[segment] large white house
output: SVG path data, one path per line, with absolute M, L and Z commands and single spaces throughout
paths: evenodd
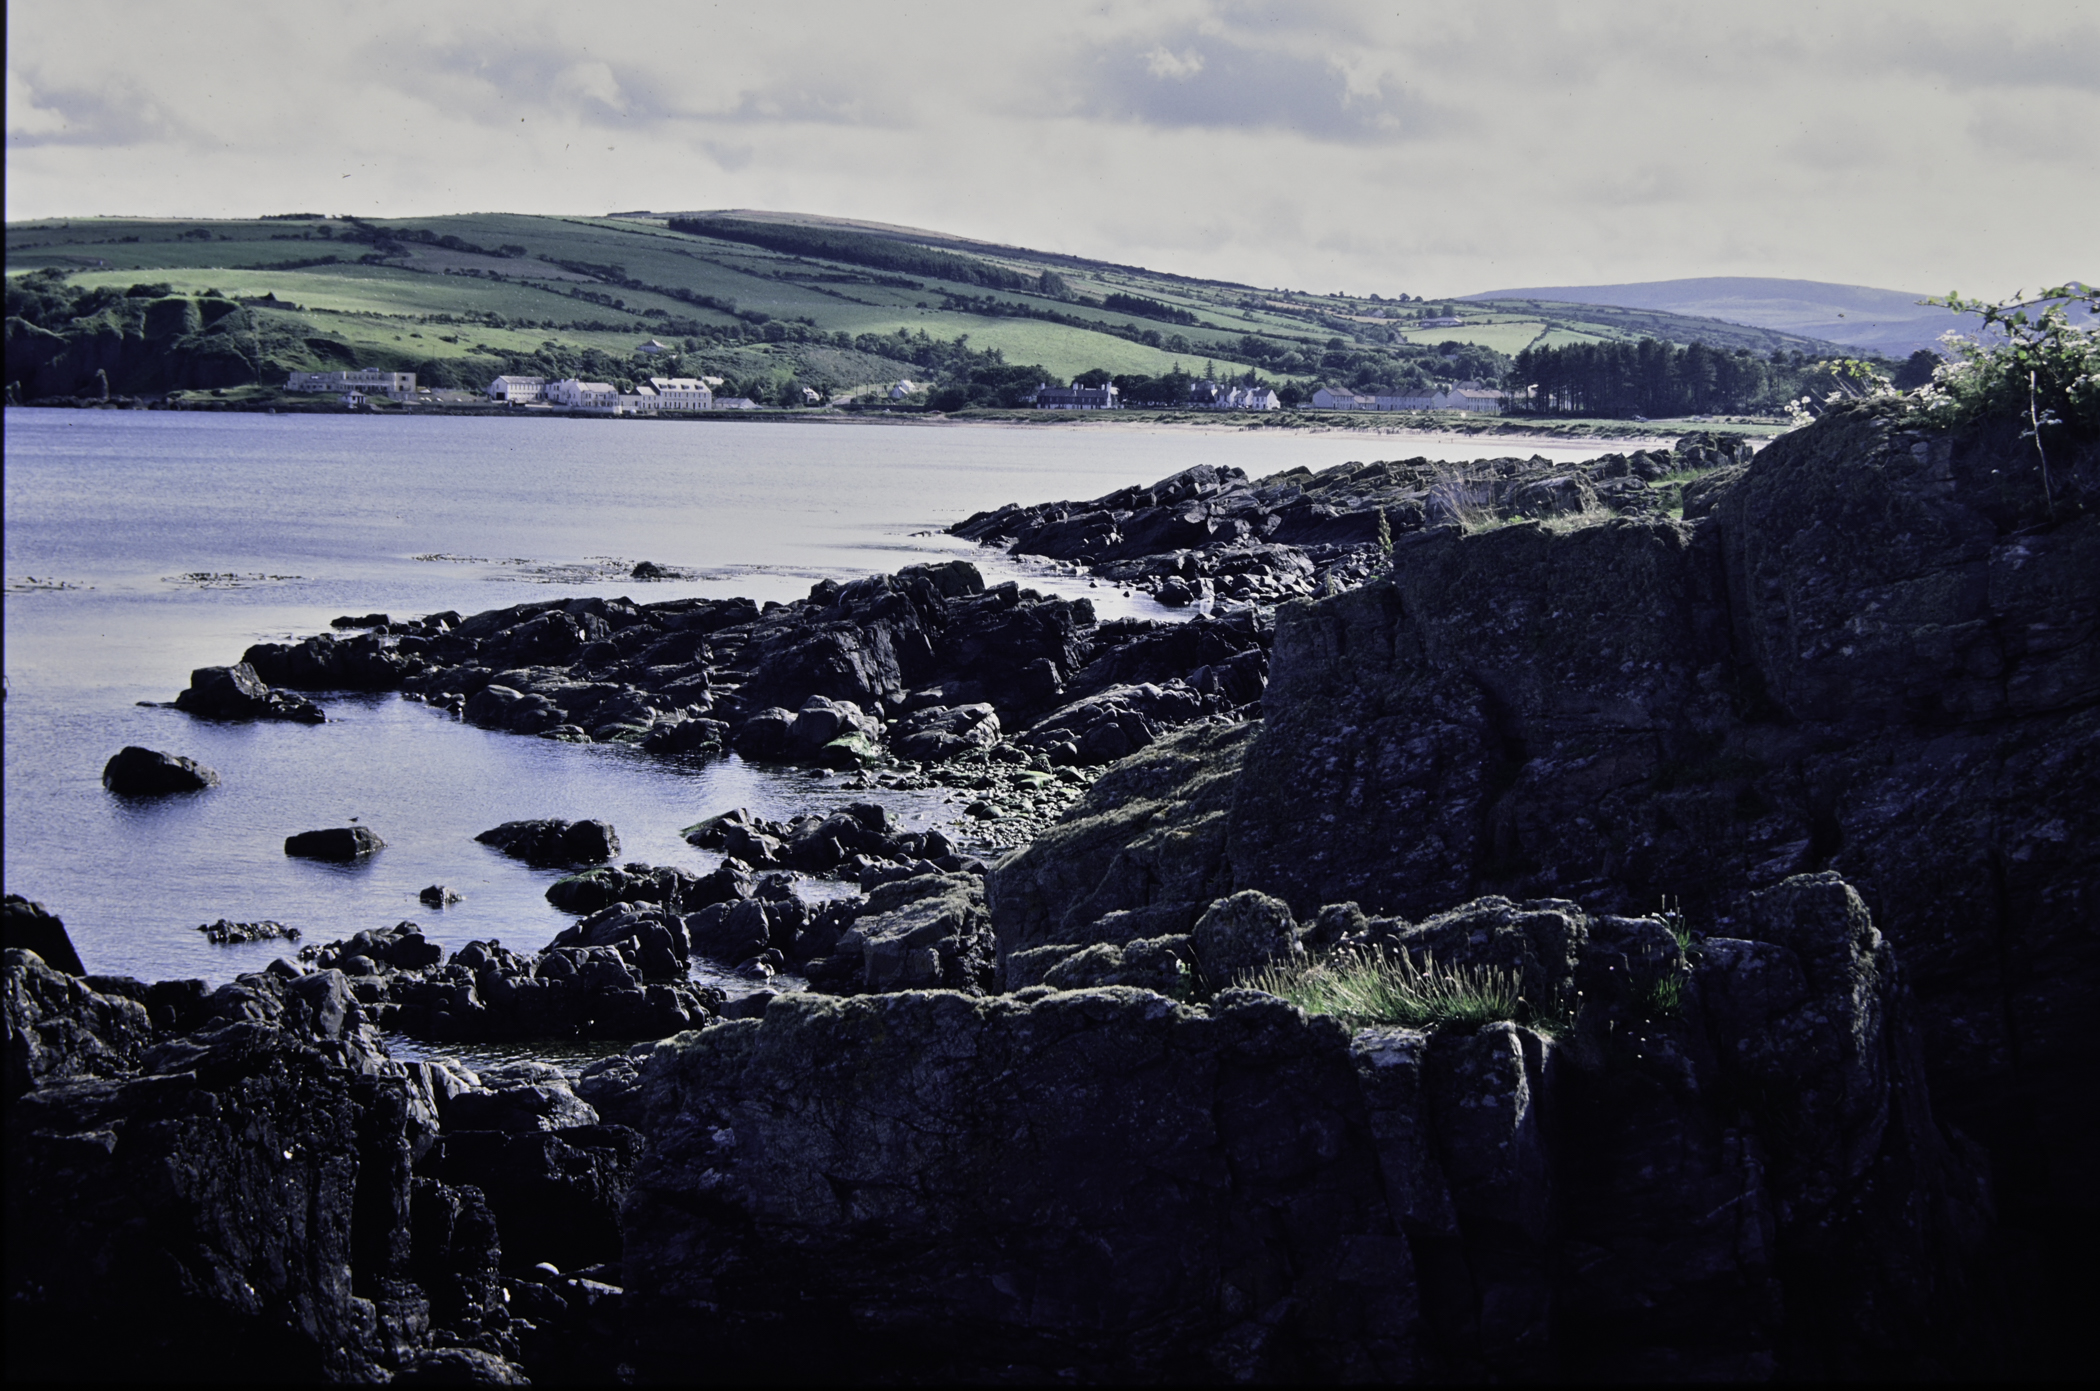
M 502 375 L 492 380 L 485 392 L 490 400 L 518 404 L 540 401 L 545 397 L 546 378 L 534 376 Z
M 1119 389 L 1112 385 L 1097 387 L 1083 387 L 1076 385 L 1057 388 L 1042 383 L 1035 392 L 1034 403 L 1036 409 L 1063 410 L 1113 410 L 1119 408 Z
M 1311 403 L 1318 410 L 1379 410 L 1377 397 L 1346 390 L 1338 390 L 1323 386 L 1313 392 Z
M 363 369 L 343 371 L 313 372 L 293 372 L 289 374 L 285 390 L 296 392 L 355 392 L 384 394 L 397 401 L 413 397 L 416 391 L 416 374 Z
M 649 383 L 657 395 L 657 411 L 705 411 L 713 408 L 714 401 L 713 392 L 707 383 L 701 379 L 652 377 Z
M 614 414 L 621 408 L 620 394 L 614 386 L 600 382 L 586 382 L 576 379 L 565 379 L 545 384 L 544 399 L 550 404 L 564 409 Z

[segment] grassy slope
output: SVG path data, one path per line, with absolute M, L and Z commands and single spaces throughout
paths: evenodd
M 625 356 L 650 336 L 672 337 L 659 316 L 713 326 L 736 322 L 731 314 L 652 291 L 676 289 L 782 320 L 808 322 L 826 333 L 885 334 L 901 329 L 1001 350 L 1012 363 L 1038 363 L 1060 378 L 1091 368 L 1158 374 L 1173 366 L 1237 374 L 1248 365 L 1239 345 L 1247 334 L 1315 356 L 1332 341 L 1474 342 L 1509 354 L 1526 345 L 1653 335 L 1726 347 L 1825 349 L 1829 345 L 1783 333 L 1644 310 L 1530 301 L 1473 301 L 1457 306 L 1469 322 L 1459 329 L 1410 329 L 1419 306 L 1289 294 L 897 229 L 879 231 L 1036 274 L 1055 269 L 1076 298 L 1129 292 L 1194 314 L 1195 325 L 1155 322 L 1081 303 L 1001 290 L 996 300 L 1081 319 L 1080 325 L 971 312 L 956 300 L 982 300 L 983 287 L 914 276 L 915 288 L 858 267 L 673 232 L 659 219 L 472 214 L 368 223 L 395 236 L 415 228 L 489 250 L 523 247 L 524 255 L 495 255 L 410 243 L 375 265 L 358 263 L 374 248 L 320 233 L 347 230 L 345 223 L 99 219 L 8 225 L 6 272 L 61 266 L 81 285 L 165 282 L 182 292 L 212 290 L 249 299 L 272 294 L 285 307 L 254 310 L 292 350 L 307 338 L 337 339 L 371 362 L 526 353 L 548 340 Z M 833 347 L 751 345 L 711 349 L 685 369 L 812 374 L 835 383 L 876 382 L 904 374 L 903 364 Z M 1129 324 L 1178 337 L 1167 346 L 1151 346 L 1101 329 Z M 867 228 L 833 219 L 744 214 L 811 225 Z M 619 308 L 575 298 L 576 290 L 621 302 Z M 286 266 L 333 256 L 336 264 Z

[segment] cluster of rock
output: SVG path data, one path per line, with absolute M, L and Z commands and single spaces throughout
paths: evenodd
M 301 930 L 274 920 L 236 921 L 220 918 L 209 924 L 200 925 L 196 930 L 205 935 L 206 940 L 216 945 L 232 945 L 273 940 L 296 942 L 302 935 Z
M 853 582 L 820 582 L 806 600 L 787 605 L 691 599 L 646 605 L 598 598 L 521 605 L 466 617 L 449 612 L 406 623 L 377 614 L 337 621 L 366 631 L 252 646 L 237 667 L 199 671 L 178 706 L 223 717 L 271 712 L 287 690 L 402 690 L 486 727 L 574 742 L 627 742 L 669 756 L 717 756 L 733 750 L 747 758 L 859 771 L 879 766 L 932 767 L 1009 748 L 1042 772 L 1059 765 L 1102 765 L 1191 720 L 1253 708 L 1264 686 L 1270 625 L 1265 615 L 1242 612 L 1185 623 L 1097 622 L 1089 602 L 1049 598 L 1010 583 L 988 588 L 974 565 L 950 561 Z M 254 695 L 246 706 L 222 697 L 229 684 Z
M 453 1064 L 390 1060 L 341 971 L 303 972 L 282 962 L 221 987 L 72 974 L 13 944 L 13 901 L 3 978 L 8 1046 L 6 1219 L 9 1376 L 26 1379 L 347 1381 L 424 1380 L 512 1384 L 539 1379 L 611 1380 L 617 1370 L 621 1209 L 643 1145 L 633 1128 L 603 1119 L 587 1098 L 610 1094 L 623 1117 L 633 1066 L 608 1058 L 574 1085 L 554 1068 L 528 1063 L 476 1073 Z
M 953 534 L 1020 554 L 1064 562 L 1173 606 L 1219 601 L 1270 604 L 1360 584 L 1383 567 L 1382 542 L 1429 527 L 1611 515 L 1658 520 L 1687 506 L 1687 477 L 1748 462 L 1749 442 L 1708 432 L 1686 435 L 1670 450 L 1605 455 L 1578 464 L 1558 464 L 1538 456 L 1450 464 L 1419 458 L 1396 462 L 1348 463 L 1315 473 L 1302 467 L 1256 481 L 1239 469 L 1198 466 L 1151 486 L 1126 488 L 1092 500 L 1007 506 L 973 516 L 950 528 Z

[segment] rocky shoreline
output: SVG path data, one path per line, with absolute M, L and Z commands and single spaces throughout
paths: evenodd
M 399 622 L 379 613 L 197 673 L 178 705 L 201 719 L 325 719 L 316 693 L 394 690 L 519 736 L 632 743 L 669 759 L 742 758 L 832 769 L 864 801 L 776 823 L 731 810 L 686 831 L 722 863 L 707 874 L 627 862 L 603 823 L 506 823 L 482 838 L 566 874 L 547 894 L 576 923 L 534 952 L 478 941 L 447 955 L 409 922 L 321 945 L 218 989 L 88 975 L 52 915 L 10 896 L 6 960 L 9 1375 L 554 1381 L 777 1380 L 1730 1380 L 2051 1374 L 2090 1280 L 2079 1263 L 2095 1214 L 2077 1168 L 2095 1107 L 2073 1040 L 2091 991 L 2100 698 L 2100 449 L 2057 460 L 2047 499 L 2010 428 L 1932 437 L 1862 406 L 1749 454 L 1717 437 L 1578 465 L 1377 463 L 1256 480 L 1205 468 L 1102 498 L 981 513 L 957 534 L 1204 611 L 1184 623 L 1117 622 L 952 562 L 816 588 L 800 602 L 569 600 Z M 1252 970 L 1369 955 L 1511 980 L 1518 1004 L 1492 1023 L 1353 1024 L 1242 986 Z M 578 1071 L 393 1060 L 382 1030 L 439 1045 L 546 1039 L 632 1045 Z M 883 794 L 939 787 L 965 806 L 952 829 L 902 831 Z M 844 881 L 822 900 L 796 894 L 797 875 Z M 737 992 L 695 982 L 696 961 L 742 982 Z

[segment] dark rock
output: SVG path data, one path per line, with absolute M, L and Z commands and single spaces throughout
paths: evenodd
M 223 918 L 196 928 L 214 945 L 240 944 L 270 940 L 298 941 L 301 931 L 272 920 L 248 922 L 234 922 Z
M 444 885 L 434 884 L 423 889 L 418 895 L 419 901 L 428 906 L 441 909 L 462 901 L 464 896 Z
M 622 1260 L 621 1208 L 631 1186 L 642 1146 L 640 1134 L 620 1126 L 592 1124 L 549 1130 L 449 1130 L 421 1166 L 430 1176 L 452 1185 L 471 1185 L 483 1193 L 501 1231 L 505 1260 L 518 1269 L 540 1260 L 566 1269 Z
M 193 671 L 190 686 L 176 696 L 176 708 L 201 717 L 219 719 L 267 719 L 320 724 L 326 720 L 322 710 L 308 699 L 273 690 L 264 684 L 251 665 L 245 662 L 228 667 L 206 667 Z
M 60 919 L 42 905 L 15 894 L 7 894 L 0 910 L 0 949 L 35 952 L 51 969 L 74 975 L 85 975 L 85 969 Z
M 941 762 L 975 749 L 988 748 L 1000 740 L 1001 727 L 996 710 L 987 703 L 951 707 L 936 706 L 920 710 L 906 717 L 897 730 L 893 746 L 899 757 L 923 763 Z
M 211 769 L 191 759 L 128 745 L 106 763 L 102 776 L 103 785 L 110 791 L 126 795 L 155 795 L 200 790 L 219 784 L 218 775 Z
M 41 1083 L 119 1077 L 136 1068 L 141 1054 L 151 1044 L 155 1032 L 145 1006 L 123 995 L 100 992 L 77 975 L 53 969 L 35 952 L 9 946 L 6 950 L 3 977 L 6 1038 L 6 1097 L 11 1101 Z
M 626 1295 L 645 1377 L 669 1374 L 699 1338 L 718 1351 L 720 1371 L 818 1380 L 894 1363 L 914 1343 L 918 1376 L 962 1381 L 1088 1368 L 1090 1378 L 1406 1378 L 1419 1367 L 1414 1290 L 1405 1244 L 1392 1234 L 1371 1152 L 1346 1140 L 1356 1086 L 1342 1031 L 1259 1006 L 1211 1018 L 1139 990 L 1059 994 L 1029 1005 L 933 992 L 836 1001 L 796 994 L 775 999 L 764 1016 L 658 1046 L 643 1075 L 652 1131 L 665 1139 L 648 1150 L 626 1210 Z M 807 1325 L 797 1312 L 758 1346 L 760 1322 L 808 1308 L 804 1295 L 866 1316 Z M 924 1127 L 967 1097 L 973 1124 Z M 942 1328 L 937 1349 L 899 1331 Z
M 358 1117 L 349 1074 L 282 1030 L 246 1022 L 144 1056 L 141 1077 L 42 1087 L 12 1102 L 8 1120 L 6 1222 L 10 1376 L 128 1380 L 379 1380 L 384 1353 L 372 1306 L 353 1287 L 354 1221 L 360 1179 Z
M 1252 972 L 1303 956 L 1288 903 L 1253 890 L 1246 890 L 1213 903 L 1196 922 L 1190 934 L 1193 950 L 1204 972 L 1217 988 L 1229 985 Z
M 370 855 L 385 846 L 385 842 L 367 826 L 355 825 L 299 833 L 287 838 L 285 845 L 285 855 L 335 862 L 351 862 Z
M 590 864 L 606 862 L 619 854 L 620 842 L 611 824 L 597 819 L 573 822 L 556 819 L 509 821 L 475 836 L 477 842 L 492 846 L 508 856 L 542 868 L 576 864 Z

